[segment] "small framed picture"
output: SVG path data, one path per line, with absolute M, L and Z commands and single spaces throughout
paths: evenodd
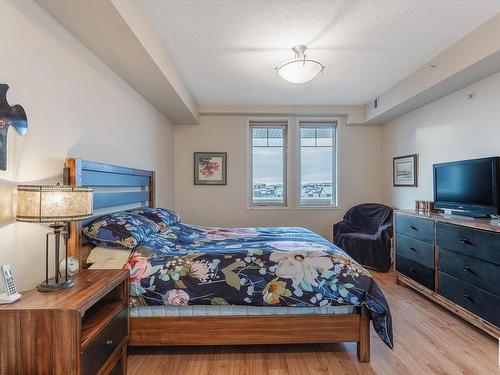
M 417 187 L 417 154 L 409 155 L 393 158 L 393 186 L 402 186 Z
M 194 185 L 227 185 L 227 152 L 194 152 Z

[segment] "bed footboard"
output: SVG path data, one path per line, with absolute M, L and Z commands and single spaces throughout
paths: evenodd
M 357 355 L 360 362 L 370 362 L 370 344 L 369 315 L 365 308 L 361 308 L 358 314 L 326 315 L 259 316 L 238 316 L 230 317 L 226 316 L 196 317 L 134 317 L 130 319 L 130 333 L 129 346 L 156 346 L 243 345 L 274 344 L 299 344 L 357 342 Z

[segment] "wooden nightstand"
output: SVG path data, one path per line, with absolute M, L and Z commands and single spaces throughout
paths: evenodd
M 75 286 L 71 288 L 49 293 L 42 293 L 35 290 L 23 293 L 22 299 L 10 305 L 0 305 L 0 374 L 60 374 L 64 375 L 77 374 L 87 375 L 92 374 L 126 374 L 128 329 L 129 325 L 128 288 L 128 270 L 82 270 L 75 277 Z

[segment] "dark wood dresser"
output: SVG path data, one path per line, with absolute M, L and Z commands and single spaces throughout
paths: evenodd
M 422 293 L 467 321 L 473 324 L 496 338 L 500 338 L 500 224 L 496 221 L 484 219 L 474 219 L 436 214 L 423 214 L 412 211 L 396 211 L 394 215 L 396 266 L 398 281 Z
M 126 374 L 127 348 L 129 318 L 128 295 L 128 270 L 82 270 L 75 277 L 75 286 L 71 288 L 49 293 L 42 293 L 35 290 L 23 293 L 22 300 L 9 305 L 0 305 L 0 374 L 59 374 L 63 375 L 78 374 L 86 375 L 93 374 Z

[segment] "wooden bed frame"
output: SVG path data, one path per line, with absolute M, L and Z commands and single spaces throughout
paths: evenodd
M 354 314 L 330 315 L 256 316 L 167 317 L 132 317 L 130 321 L 129 346 L 160 346 L 205 345 L 290 344 L 357 342 L 357 355 L 360 362 L 370 362 L 370 320 L 368 311 L 364 306 Z M 94 209 L 106 209 L 109 212 L 117 211 L 127 205 L 155 207 L 155 172 L 112 165 L 71 158 L 67 158 L 64 171 L 65 183 L 72 186 L 85 186 L 94 188 Z M 78 257 L 81 265 L 85 266 L 88 255 L 93 246 L 83 242 L 80 222 L 70 223 L 68 246 L 68 254 Z

